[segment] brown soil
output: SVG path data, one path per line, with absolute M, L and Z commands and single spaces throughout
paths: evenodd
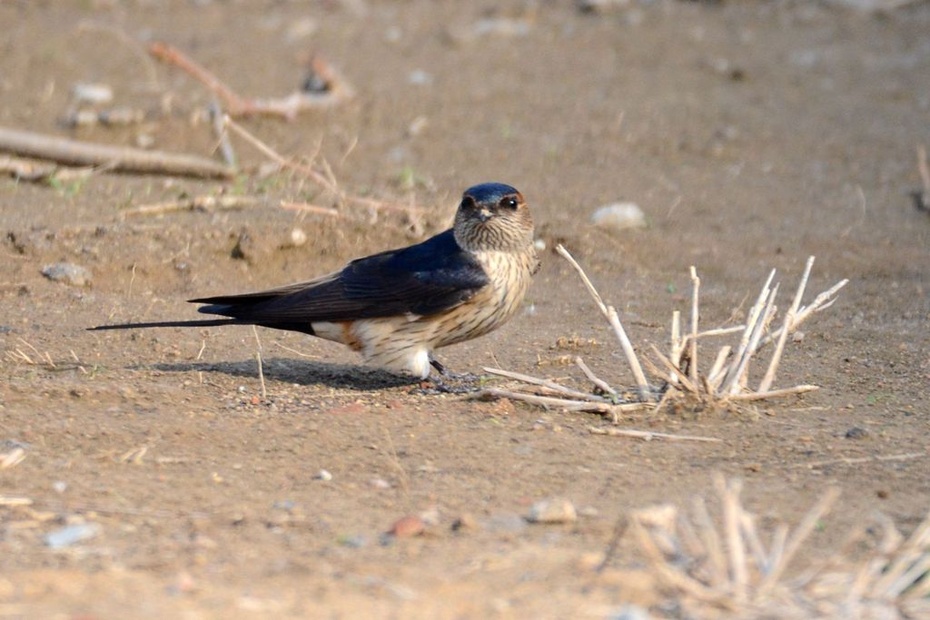
M 634 508 L 712 493 L 711 472 L 744 478 L 746 504 L 767 524 L 796 521 L 831 484 L 843 489 L 840 504 L 813 535 L 802 562 L 827 555 L 848 531 L 880 510 L 909 532 L 930 508 L 927 453 L 930 434 L 930 217 L 914 208 L 907 192 L 919 187 L 915 148 L 930 143 L 930 3 L 918 3 L 886 14 L 845 10 L 836 3 L 645 2 L 587 15 L 568 2 L 538 2 L 529 21 L 480 21 L 525 16 L 522 2 L 0 2 L 0 124 L 116 144 L 134 144 L 143 134 L 162 150 L 208 154 L 215 140 L 201 112 L 211 99 L 199 83 L 144 56 L 142 41 L 164 40 L 191 54 L 246 95 L 282 96 L 300 84 L 309 52 L 320 51 L 356 86 L 356 99 L 333 110 L 305 113 L 296 122 L 252 118 L 244 126 L 287 156 L 324 155 L 345 191 L 422 206 L 425 235 L 447 226 L 462 188 L 492 179 L 517 185 L 532 203 L 539 236 L 552 248 L 561 241 L 583 262 L 607 299 L 619 306 L 635 344 L 664 344 L 671 310 L 688 308 L 689 264 L 703 275 L 703 325 L 723 324 L 754 295 L 772 266 L 791 290 L 809 254 L 818 256 L 808 297 L 845 277 L 851 280 L 834 307 L 805 326 L 803 340 L 790 344 L 776 385 L 817 383 L 821 391 L 736 412 L 681 411 L 624 418 L 623 427 L 720 437 L 722 444 L 653 442 L 589 435 L 588 427 L 609 424 L 596 416 L 414 392 L 411 386 L 359 366 L 352 352 L 304 336 L 260 330 L 266 396 L 256 370 L 256 335 L 247 328 L 86 333 L 85 327 L 107 322 L 197 317 L 184 299 L 288 283 L 332 270 L 353 257 L 414 241 L 418 233 L 387 212 L 373 225 L 284 210 L 280 200 L 314 202 L 319 190 L 298 174 L 247 175 L 231 183 L 106 174 L 48 185 L 1 180 L 0 454 L 22 446 L 26 459 L 0 472 L 0 496 L 32 500 L 30 506 L 0 505 L 0 615 L 30 617 L 529 617 L 607 616 L 630 601 L 671 617 L 677 615 L 626 538 L 604 572 L 596 572 L 619 518 Z M 455 370 L 477 372 L 489 365 L 582 383 L 555 343 L 561 336 L 596 340 L 579 351 L 600 374 L 618 385 L 632 384 L 608 330 L 565 261 L 548 252 L 522 315 L 489 337 L 442 351 L 442 360 Z M 143 126 L 66 130 L 60 124 L 77 82 L 104 82 L 115 89 L 115 103 L 148 110 Z M 223 191 L 258 198 L 246 209 L 119 219 L 125 208 Z M 647 229 L 609 233 L 588 223 L 594 208 L 616 200 L 634 200 L 648 214 Z M 550 496 L 567 496 L 582 513 L 573 525 L 528 525 L 521 519 L 532 503 Z M 41 268 L 60 261 L 82 264 L 94 273 L 91 286 L 80 288 L 46 280 Z M 75 521 L 99 524 L 97 537 L 54 551 L 44 536 Z M 423 536 L 393 539 L 381 536 L 400 517 L 425 511 L 436 517 Z M 239 140 L 237 152 L 248 170 L 266 160 Z M 299 248 L 282 247 L 295 226 L 311 239 Z M 230 256 L 242 233 L 248 236 L 245 260 Z M 484 23 L 528 28 L 480 32 Z

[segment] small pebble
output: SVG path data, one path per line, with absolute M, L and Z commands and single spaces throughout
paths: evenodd
M 861 439 L 867 437 L 869 434 L 868 430 L 860 427 L 853 427 L 846 431 L 845 436 L 848 439 Z
M 400 538 L 411 537 L 420 535 L 426 530 L 426 523 L 423 519 L 416 515 L 407 515 L 395 521 L 389 529 L 387 533 L 395 537 Z
M 432 84 L 433 80 L 433 76 L 428 72 L 421 70 L 413 70 L 408 76 L 408 82 L 411 84 L 420 86 Z
M 52 549 L 59 549 L 71 546 L 77 543 L 96 537 L 102 529 L 100 525 L 96 523 L 83 523 L 81 524 L 70 525 L 51 532 L 45 536 L 45 544 Z
M 646 225 L 645 215 L 641 209 L 637 204 L 630 202 L 617 202 L 600 207 L 595 211 L 591 217 L 592 223 L 600 227 L 615 230 L 620 230 L 643 227 Z
M 113 92 L 111 87 L 105 84 L 93 83 L 77 83 L 72 88 L 72 94 L 77 102 L 82 104 L 99 105 L 109 103 L 113 100 Z
M 92 278 L 92 274 L 87 268 L 71 263 L 55 263 L 44 266 L 41 272 L 44 276 L 53 281 L 60 282 L 73 286 L 82 287 L 90 284 Z
M 454 520 L 451 525 L 451 531 L 458 532 L 477 531 L 479 527 L 477 520 L 472 515 L 465 513 Z
M 331 481 L 333 477 L 332 473 L 325 469 L 321 469 L 314 475 L 313 479 L 326 482 Z
M 289 239 L 291 247 L 300 247 L 304 245 L 307 241 L 307 235 L 303 229 L 299 228 L 295 228 L 291 230 Z
M 569 523 L 577 520 L 577 513 L 575 507 L 569 499 L 555 497 L 546 499 L 535 503 L 531 508 L 526 518 L 530 523 Z

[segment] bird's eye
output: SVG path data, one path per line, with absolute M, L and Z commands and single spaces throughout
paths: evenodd
M 519 202 L 514 196 L 508 196 L 501 199 L 498 206 L 510 209 L 515 209 L 519 206 Z

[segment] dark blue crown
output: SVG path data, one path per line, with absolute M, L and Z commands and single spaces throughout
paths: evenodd
M 469 196 L 477 203 L 496 203 L 502 198 L 507 195 L 518 193 L 518 190 L 511 186 L 505 184 L 493 182 L 480 184 L 469 188 L 464 192 L 463 197 Z

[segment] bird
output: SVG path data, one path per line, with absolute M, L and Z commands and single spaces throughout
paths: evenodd
M 249 325 L 300 332 L 345 345 L 361 354 L 367 364 L 424 381 L 434 368 L 442 376 L 451 374 L 434 356 L 435 350 L 482 336 L 501 326 L 516 314 L 541 264 L 536 249 L 532 216 L 523 195 L 511 185 L 492 182 L 475 185 L 464 191 L 451 228 L 417 244 L 370 255 L 352 261 L 339 271 L 301 282 L 258 292 L 191 299 L 191 303 L 204 304 L 197 311 L 223 318 L 100 325 L 89 329 L 100 330 L 168 327 L 203 327 L 233 325 Z

